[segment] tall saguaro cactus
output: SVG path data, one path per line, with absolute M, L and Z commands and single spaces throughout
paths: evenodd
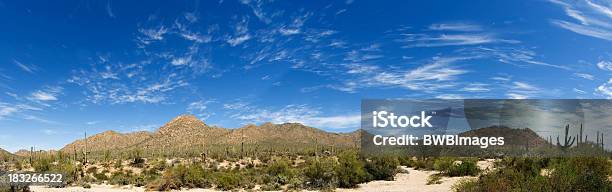
M 559 140 L 559 136 L 557 136 L 557 144 L 561 149 L 565 150 L 571 147 L 574 143 L 576 139 L 577 138 L 569 136 L 569 123 L 565 128 L 565 133 L 564 144 L 561 144 Z

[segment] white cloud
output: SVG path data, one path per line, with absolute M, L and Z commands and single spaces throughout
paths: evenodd
M 168 33 L 168 29 L 164 26 L 159 26 L 161 27 L 146 29 L 142 28 L 137 31 L 139 31 L 141 35 L 136 38 L 139 42 L 140 46 L 145 46 L 151 44 L 152 42 L 159 41 L 163 40 L 165 35 Z
M 505 81 L 503 82 L 508 81 L 512 80 L 511 79 L 511 76 L 498 76 L 490 78 L 493 80 L 500 81 Z
M 591 27 L 587 25 L 576 24 L 574 23 L 563 21 L 553 21 L 553 24 L 555 24 L 558 26 L 574 32 L 577 33 L 584 35 L 598 38 L 607 40 L 612 41 L 612 31 L 609 30 L 611 29 L 604 29 L 595 27 Z
M 563 7 L 567 15 L 578 21 L 578 22 L 559 20 L 551 20 L 553 24 L 576 33 L 584 35 L 607 40 L 612 42 L 612 19 L 611 14 L 612 12 L 608 6 L 599 4 L 588 0 L 584 1 L 574 1 L 552 0 L 550 1 Z
M 518 65 L 525 64 L 532 65 L 536 65 L 566 70 L 570 70 L 570 68 L 565 66 L 553 64 L 548 63 L 537 60 L 537 56 L 536 52 L 529 49 L 518 47 L 504 48 L 496 47 L 498 48 L 477 47 L 475 48 L 464 49 L 463 51 L 473 55 L 479 55 L 482 57 L 493 58 L 500 62 L 509 64 Z
M 239 36 L 230 38 L 227 39 L 227 43 L 231 45 L 232 47 L 241 44 L 246 41 L 247 41 L 252 38 L 251 37 L 249 34 Z
M 535 86 L 525 82 L 513 82 L 513 83 L 510 89 L 506 95 L 510 98 L 515 99 L 526 99 L 531 97 L 539 93 L 541 89 Z
M 491 89 L 487 88 L 488 85 L 483 83 L 472 83 L 470 84 L 469 84 L 463 88 L 462 87 L 461 91 L 472 92 L 487 92 Z
M 596 88 L 595 90 L 597 94 L 599 94 L 607 98 L 608 99 L 612 99 L 612 78 L 611 78 L 607 81 L 609 82 L 604 83 Z
M 160 125 L 156 124 L 142 124 L 144 125 L 140 125 L 132 126 L 131 130 L 128 132 L 139 131 L 153 131 L 155 129 L 160 127 Z
M 583 73 L 574 73 L 575 76 L 589 80 L 594 80 L 595 78 L 594 76 L 589 74 Z
M 213 114 L 207 110 L 209 104 L 214 102 L 216 101 L 210 100 L 206 100 L 208 101 L 200 100 L 202 101 L 198 101 L 190 103 L 187 107 L 187 109 L 190 113 L 194 114 L 200 118 L 203 119 L 207 119 Z
M 31 120 L 36 121 L 41 123 L 50 124 L 58 124 L 58 122 L 46 119 L 41 118 L 36 116 L 30 115 L 26 115 L 22 118 L 26 120 Z
M 0 119 L 3 119 L 19 111 L 20 110 L 16 107 L 7 105 L 6 103 L 0 103 Z
M 106 11 L 109 17 L 114 18 L 115 18 L 115 16 L 112 10 L 112 8 L 110 2 L 111 1 L 108 1 L 106 7 Z
M 579 94 L 585 94 L 586 92 L 580 89 L 574 88 L 573 87 L 573 91 Z
M 473 45 L 493 43 L 503 42 L 510 43 L 517 43 L 513 41 L 498 39 L 491 35 L 487 34 L 443 34 L 439 35 L 419 34 L 403 34 L 404 38 L 396 40 L 407 44 L 402 47 L 406 48 L 421 47 L 435 47 L 450 46 Z
M 612 71 L 612 62 L 610 61 L 602 60 L 597 63 L 597 67 L 602 70 L 611 71 Z
M 460 95 L 454 94 L 444 94 L 436 96 L 437 99 L 464 99 L 464 97 Z
M 465 23 L 440 23 L 438 24 L 433 24 L 429 26 L 430 31 L 431 30 L 450 31 L 482 31 L 482 27 L 478 25 L 471 24 Z
M 248 103 L 244 102 L 236 102 L 234 103 L 227 103 L 223 105 L 224 110 L 225 109 L 236 110 L 248 110 L 249 108 L 249 107 Z
M 57 134 L 57 131 L 50 129 L 43 129 L 42 132 L 46 135 L 53 135 Z
M 268 24 L 272 22 L 271 18 L 265 13 L 263 9 L 263 5 L 264 1 L 260 0 L 241 0 L 240 2 L 248 6 L 252 9 L 254 15 L 262 22 Z
M 61 87 L 50 87 L 43 90 L 39 90 L 32 93 L 28 98 L 29 99 L 35 101 L 43 101 L 41 102 L 48 101 L 54 101 L 58 100 L 57 96 L 61 93 L 62 89 Z
M 246 123 L 261 123 L 265 122 L 280 123 L 300 123 L 309 126 L 328 129 L 358 129 L 360 122 L 360 114 L 344 115 L 323 115 L 319 109 L 311 107 L 307 105 L 289 105 L 276 110 L 266 109 L 250 106 L 243 106 L 231 117 L 243 121 Z
M 526 95 L 524 95 L 516 93 L 507 93 L 509 94 L 505 94 L 509 97 L 507 98 L 514 99 L 526 99 L 529 97 Z
M 29 99 L 41 101 L 53 101 L 57 100 L 57 98 L 54 93 L 47 92 L 39 90 L 31 94 L 31 95 L 29 98 Z
M 524 82 L 514 82 L 514 87 L 513 87 L 514 89 L 530 91 L 534 91 L 538 90 L 538 88 L 534 86 Z
M 27 72 L 33 74 L 40 69 L 35 65 L 31 64 L 26 64 L 14 59 L 13 61 L 18 67 Z

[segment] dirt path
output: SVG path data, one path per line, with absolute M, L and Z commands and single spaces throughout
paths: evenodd
M 343 192 L 372 191 L 397 192 L 412 192 L 410 191 L 419 192 L 442 192 L 451 191 L 451 186 L 458 181 L 462 179 L 469 178 L 467 177 L 443 177 L 441 184 L 426 185 L 428 177 L 433 174 L 438 173 L 434 171 L 427 171 L 415 170 L 412 168 L 405 168 L 409 173 L 401 173 L 397 174 L 394 181 L 374 181 L 362 184 L 360 184 L 358 188 L 354 189 L 339 189 L 336 191 Z

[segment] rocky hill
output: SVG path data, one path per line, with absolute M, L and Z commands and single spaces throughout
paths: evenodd
M 228 129 L 210 126 L 207 125 L 196 117 L 191 115 L 181 115 L 167 123 L 154 132 L 140 132 L 125 134 L 109 131 L 94 135 L 87 139 L 87 143 L 88 151 L 92 152 L 108 150 L 142 150 L 157 151 L 186 150 L 210 146 L 215 146 L 238 145 L 242 142 L 246 144 L 279 145 L 277 146 L 305 146 L 317 144 L 322 145 L 352 147 L 357 145 L 358 138 L 358 132 L 344 134 L 338 133 L 331 133 L 296 123 L 289 123 L 279 124 L 265 123 L 259 126 L 253 125 L 249 125 L 235 129 Z M 75 148 L 78 152 L 83 149 L 85 143 L 84 140 L 79 140 L 65 146 L 61 151 L 72 152 Z
M 11 154 L 11 153 L 1 148 L 0 149 L 0 155 Z
M 145 140 L 151 137 L 152 133 L 142 131 L 138 132 L 124 134 L 113 131 L 105 131 L 105 132 L 94 135 L 87 138 L 87 147 L 88 151 L 102 151 L 123 149 L 127 147 L 132 146 Z M 82 151 L 85 147 L 85 139 L 80 139 L 63 147 L 60 151 L 69 153 L 73 153 L 75 151 Z

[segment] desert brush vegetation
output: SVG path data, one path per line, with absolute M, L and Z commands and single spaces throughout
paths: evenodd
M 612 160 L 609 152 L 603 148 L 603 135 L 598 135 L 595 141 L 589 141 L 580 128 L 579 134 L 575 136 L 568 134 L 570 127 L 565 126 L 565 135 L 560 135 L 556 144 L 551 138 L 538 140 L 539 145 L 529 145 L 511 150 L 523 150 L 523 156 L 499 155 L 476 157 L 417 155 L 409 155 L 400 151 L 384 151 L 380 153 L 365 153 L 358 145 L 343 141 L 337 145 L 333 143 L 334 138 L 346 139 L 348 135 L 336 135 L 317 137 L 327 133 L 294 124 L 273 125 L 269 124 L 260 127 L 252 126 L 239 130 L 237 141 L 204 145 L 203 141 L 183 148 L 161 145 L 147 139 L 137 142 L 129 141 L 130 136 L 112 132 L 105 132 L 71 144 L 59 151 L 37 151 L 32 148 L 12 154 L 8 152 L 0 153 L 0 167 L 2 171 L 23 172 L 46 172 L 61 173 L 65 175 L 63 185 L 53 187 L 66 188 L 75 187 L 92 188 L 97 185 L 128 186 L 149 191 L 163 191 L 197 189 L 207 189 L 223 191 L 300 191 L 304 190 L 319 191 L 329 191 L 358 188 L 373 182 L 393 182 L 399 177 L 419 172 L 427 173 L 423 186 L 433 186 L 445 184 L 451 178 L 457 178 L 448 190 L 461 191 L 611 191 Z M 187 117 L 182 117 L 167 124 L 174 129 L 162 130 L 146 138 L 162 138 L 166 141 L 178 140 L 185 135 L 185 127 L 196 126 L 208 129 L 204 124 Z M 313 139 L 301 138 L 302 144 L 274 143 L 275 139 L 258 133 L 266 129 L 290 129 L 295 133 L 308 133 Z M 5 187 L 1 191 L 29 191 L 29 187 Z M 96 143 L 112 141 L 114 139 L 125 142 L 111 143 L 96 147 Z M 125 143 L 139 146 L 143 143 L 151 143 L 146 147 L 125 147 Z M 563 155 L 551 156 L 540 156 L 542 151 Z M 243 135 L 250 135 L 250 139 L 257 138 L 257 142 L 248 142 Z M 224 130 L 225 134 L 236 136 L 232 131 Z M 140 138 L 147 133 L 138 133 L 135 138 Z M 527 130 L 518 130 L 522 133 L 531 133 Z

